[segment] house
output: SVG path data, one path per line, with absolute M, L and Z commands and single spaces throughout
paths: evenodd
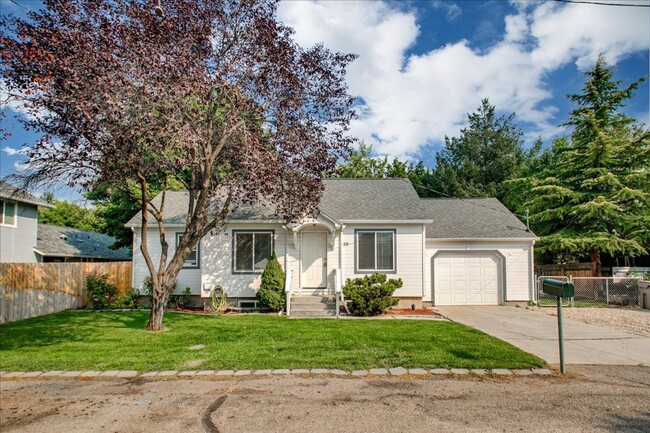
M 45 207 L 51 208 L 53 206 L 42 200 L 4 181 L 0 181 L 0 262 L 7 263 L 11 262 L 32 263 L 36 262 L 37 258 L 34 251 L 37 241 L 38 207 Z
M 496 199 L 420 199 L 408 179 L 326 179 L 318 217 L 288 225 L 276 216 L 273 206 L 261 203 L 238 209 L 231 213 L 223 230 L 205 236 L 178 276 L 177 286 L 180 290 L 190 286 L 193 295 L 204 300 L 206 306 L 214 286 L 222 286 L 231 302 L 244 306 L 253 305 L 261 274 L 271 253 L 275 251 L 283 268 L 291 274 L 290 293 L 296 297 L 303 295 L 334 295 L 338 274 L 342 281 L 376 272 L 403 279 L 403 286 L 394 293 L 402 305 L 499 305 L 512 302 L 525 302 L 533 300 L 533 248 L 537 237 Z M 164 220 L 171 256 L 184 227 L 188 193 L 181 191 L 167 193 Z M 136 286 L 149 274 L 139 249 L 142 238 L 139 231 L 141 215 L 137 214 L 126 225 L 134 231 L 133 281 Z M 148 233 L 149 250 L 155 262 L 159 259 L 160 247 L 155 224 Z
M 66 227 L 55 226 L 46 224 L 38 224 L 38 233 L 36 246 L 34 250 L 38 262 L 96 262 L 131 261 L 131 254 L 128 248 L 110 249 L 115 242 L 115 238 L 105 234 Z

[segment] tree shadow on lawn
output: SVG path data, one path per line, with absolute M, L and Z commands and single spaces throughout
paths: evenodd
M 116 313 L 108 312 L 104 313 L 86 312 L 63 312 L 59 313 L 5 324 L 0 326 L 0 351 L 11 350 L 29 347 L 45 347 L 62 343 L 86 341 L 106 332 L 106 328 L 144 329 L 148 316 L 144 313 Z

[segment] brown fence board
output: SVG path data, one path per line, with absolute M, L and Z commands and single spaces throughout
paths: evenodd
M 562 276 L 585 277 L 597 277 L 596 272 L 597 267 L 595 262 L 590 262 L 588 263 L 572 263 L 562 264 L 540 265 L 535 266 L 535 273 L 539 276 Z
M 124 262 L 64 263 L 0 263 L 0 323 L 23 319 L 56 312 L 66 309 L 83 307 L 87 302 L 85 290 L 86 275 L 93 273 L 109 275 L 109 280 L 117 286 L 119 294 L 131 290 L 132 262 Z

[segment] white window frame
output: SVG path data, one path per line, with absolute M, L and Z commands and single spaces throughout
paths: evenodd
M 196 260 L 189 260 L 191 261 L 186 260 L 183 265 L 183 269 L 200 269 L 200 241 L 192 252 L 196 252 Z M 176 248 L 178 248 L 179 241 L 183 234 L 182 232 L 176 232 Z
M 259 308 L 259 305 L 257 300 L 238 300 L 238 308 L 247 309 L 255 309 Z M 242 303 L 252 303 L 255 305 L 252 307 L 242 307 Z
M 231 269 L 233 274 L 259 274 L 263 273 L 263 269 L 257 270 L 254 269 L 255 263 L 255 234 L 269 235 L 271 239 L 271 256 L 275 250 L 275 230 L 267 230 L 261 229 L 259 230 L 232 230 L 232 248 Z M 252 251 L 252 257 L 253 269 L 241 270 L 237 270 L 236 266 L 237 248 L 237 241 L 236 237 L 240 234 L 253 234 Z
M 396 273 L 396 263 L 397 259 L 396 244 L 396 229 L 357 229 L 355 232 L 355 273 L 372 273 L 376 272 L 381 273 Z M 393 257 L 391 269 L 378 269 L 377 266 L 378 261 L 377 258 L 377 233 L 389 233 L 392 235 Z M 375 253 L 374 262 L 375 264 L 374 269 L 364 269 L 360 268 L 359 263 L 360 254 L 359 253 L 359 233 L 374 233 L 374 255 Z
M 0 207 L 0 226 L 9 227 L 13 227 L 13 228 L 17 227 L 17 214 L 18 202 L 9 202 L 4 199 L 0 199 L 1 206 Z M 5 208 L 8 203 L 14 204 L 13 205 L 14 210 L 13 215 L 13 224 L 9 224 L 5 222 Z

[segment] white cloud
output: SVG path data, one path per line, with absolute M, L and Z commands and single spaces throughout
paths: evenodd
M 537 3 L 515 8 L 517 12 L 505 18 L 506 30 L 500 42 L 483 51 L 476 50 L 465 40 L 457 41 L 419 55 L 406 55 L 407 51 L 417 40 L 419 29 L 415 11 L 394 8 L 389 4 L 378 2 L 327 2 L 303 1 L 280 3 L 279 18 L 295 29 L 297 42 L 306 47 L 322 41 L 331 50 L 357 53 L 361 56 L 350 66 L 347 80 L 351 93 L 362 98 L 365 104 L 359 108 L 360 117 L 352 123 L 352 132 L 359 138 L 374 145 L 378 152 L 398 157 L 406 157 L 417 152 L 421 145 L 442 143 L 445 135 L 456 135 L 466 120 L 466 113 L 475 111 L 482 98 L 487 98 L 503 112 L 516 112 L 519 120 L 532 125 L 531 136 L 543 135 L 546 139 L 558 132 L 554 115 L 558 109 L 547 102 L 553 94 L 544 81 L 546 74 L 574 61 L 581 70 L 590 67 L 601 51 L 612 65 L 625 56 L 650 47 L 650 10 L 631 8 L 611 8 L 574 4 Z
M 447 21 L 450 22 L 456 19 L 462 14 L 462 10 L 456 3 L 448 1 L 438 0 L 432 0 L 432 8 L 437 9 L 444 10 Z
M 16 149 L 9 146 L 6 146 L 1 150 L 9 156 L 13 156 L 20 155 L 24 154 L 24 151 L 21 149 Z

